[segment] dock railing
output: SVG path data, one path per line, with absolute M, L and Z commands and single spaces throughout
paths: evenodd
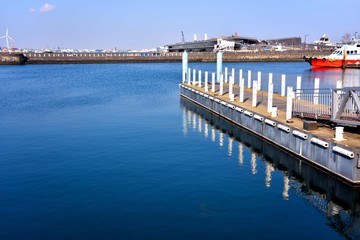
M 340 125 L 351 125 L 360 126 L 360 87 L 344 87 L 346 88 L 330 89 L 297 89 L 294 91 L 293 108 L 293 116 L 304 118 L 327 120 Z

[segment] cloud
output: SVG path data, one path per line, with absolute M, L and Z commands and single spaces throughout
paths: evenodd
M 36 12 L 36 9 L 34 8 L 30 8 L 29 10 L 31 13 Z
M 47 12 L 53 10 L 55 7 L 55 5 L 47 3 L 46 3 L 38 10 L 41 12 Z

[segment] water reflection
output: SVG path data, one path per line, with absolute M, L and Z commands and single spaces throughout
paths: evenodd
M 320 88 L 335 88 L 336 86 L 336 82 L 341 80 L 343 88 L 344 87 L 356 87 L 360 86 L 360 69 L 352 69 L 346 68 L 348 69 L 334 68 L 314 68 L 309 70 L 308 74 L 308 78 L 311 80 L 310 85 L 306 87 L 308 88 L 312 88 L 311 84 L 315 78 L 319 78 L 320 80 Z
M 228 142 L 228 156 L 231 157 L 232 156 L 233 148 L 233 144 L 234 138 L 230 136 L 229 135 Z
M 272 175 L 271 175 L 274 170 L 274 168 L 272 164 L 272 163 L 265 161 L 266 168 L 265 175 L 266 176 L 265 179 L 265 184 L 268 189 L 271 185 L 271 183 Z
M 183 119 L 192 119 L 192 122 L 187 122 L 184 131 L 195 122 L 202 124 L 205 129 L 211 126 L 211 141 L 216 142 L 216 135 L 218 135 L 218 142 L 220 147 L 224 147 L 224 139 L 228 140 L 227 154 L 230 156 L 234 155 L 233 146 L 237 141 L 238 145 L 238 162 L 241 167 L 248 161 L 253 175 L 264 174 L 264 184 L 267 188 L 271 188 L 272 176 L 275 172 L 280 172 L 283 176 L 282 190 L 281 195 L 283 200 L 291 200 L 291 195 L 306 199 L 309 204 L 320 211 L 326 218 L 327 224 L 336 231 L 342 234 L 349 239 L 360 239 L 360 188 L 356 188 L 340 181 L 334 177 L 315 168 L 302 161 L 295 158 L 280 150 L 276 147 L 260 139 L 254 135 L 230 123 L 216 115 L 208 111 L 185 99 L 181 98 L 181 106 L 183 109 Z M 203 134 L 207 138 L 208 134 L 207 130 L 201 131 L 202 127 L 197 127 L 199 134 Z M 264 163 L 265 169 L 257 169 L 260 162 Z
M 222 147 L 223 147 L 224 143 L 224 140 L 223 133 L 220 129 L 219 134 L 219 146 Z
M 238 144 L 239 153 L 238 158 L 240 167 L 241 166 L 242 166 L 244 162 L 243 153 L 243 145 L 240 141 Z
M 256 159 L 256 154 L 253 152 L 251 155 L 251 168 L 252 174 L 256 174 L 257 172 L 256 166 L 257 168 Z
M 290 186 L 289 185 L 289 181 L 288 172 L 286 171 L 285 170 L 283 179 L 284 185 L 284 189 L 282 195 L 284 200 L 289 200 L 289 190 Z

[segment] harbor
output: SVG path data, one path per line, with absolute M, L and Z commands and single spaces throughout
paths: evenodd
M 360 0 L 343 1 L 335 4 L 319 1 L 303 1 L 296 4 L 290 1 L 233 1 L 209 2 L 184 0 L 180 2 L 150 1 L 126 1 L 94 2 L 65 1 L 7 1 L 2 4 L 0 37 L 0 240 L 66 240 L 70 239 L 143 240 L 240 240 L 302 240 L 307 239 L 360 240 L 360 31 L 358 21 L 353 21 L 360 8 Z
M 280 94 L 273 94 L 273 90 L 261 91 L 261 71 L 256 74 L 254 82 L 248 72 L 248 83 L 246 88 L 241 69 L 237 71 L 239 82 L 235 84 L 235 68 L 230 72 L 226 67 L 224 71 L 221 66 L 221 53 L 219 55 L 216 75 L 205 72 L 203 78 L 201 71 L 188 69 L 186 55 L 184 53 L 183 70 L 183 80 L 180 86 L 180 95 L 237 125 L 253 133 L 298 157 L 351 184 L 360 184 L 360 155 L 358 143 L 360 139 L 358 133 L 344 132 L 344 127 L 340 124 L 359 126 L 358 105 L 353 105 L 353 110 L 346 109 L 355 113 L 355 119 L 351 122 L 339 119 L 333 119 L 334 123 L 339 123 L 338 127 L 334 128 L 330 125 L 318 124 L 318 114 L 314 114 L 312 121 L 293 117 L 294 111 L 300 111 L 295 108 L 296 99 L 301 98 L 296 93 L 301 91 L 301 79 L 298 83 L 299 89 L 288 88 L 285 97 L 285 83 L 282 83 L 282 89 Z M 316 85 L 318 80 L 314 80 L 315 85 L 316 99 L 319 99 L 319 86 Z M 309 104 L 317 107 L 324 102 L 312 102 Z M 268 86 L 272 86 L 272 77 L 269 73 Z M 346 90 L 339 87 L 336 91 L 340 92 Z M 337 104 L 346 106 L 346 102 Z M 352 97 L 353 101 L 357 102 L 356 97 Z M 331 105 L 327 107 L 335 109 Z M 336 113 L 339 117 L 342 113 Z
M 68 239 L 80 233 L 90 239 L 108 238 L 117 240 L 118 236 L 131 239 L 195 239 L 199 238 L 216 239 L 226 236 L 230 239 L 244 238 L 249 239 L 290 239 L 295 231 L 299 239 L 341 239 L 360 236 L 358 225 L 360 215 L 359 198 L 359 188 L 294 155 L 193 102 L 179 96 L 179 80 L 182 74 L 180 62 L 173 63 L 89 64 L 30 64 L 23 67 L 1 66 L 0 111 L 1 182 L 3 186 L 0 190 L 2 226 L 1 239 Z M 302 86 L 308 86 L 314 77 L 320 77 L 320 87 L 330 87 L 333 80 L 344 78 L 344 87 L 357 84 L 358 76 L 357 69 L 322 71 L 310 71 L 307 62 L 240 62 L 236 63 L 224 63 L 223 67 L 242 69 L 245 79 L 248 70 L 252 71 L 253 78 L 257 80 L 257 71 L 261 71 L 263 80 L 262 90 L 266 89 L 267 72 L 273 72 L 274 90 L 280 92 L 278 86 L 282 74 L 286 74 L 287 85 L 292 85 L 297 75 L 302 75 Z M 188 67 L 210 71 L 216 69 L 216 62 L 192 62 Z M 302 231 L 298 234 L 298 228 L 305 229 L 317 228 L 317 231 Z M 322 81 L 325 77 L 332 80 Z

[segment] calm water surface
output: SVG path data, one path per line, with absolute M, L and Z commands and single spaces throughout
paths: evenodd
M 0 239 L 225 239 L 359 239 L 359 226 L 360 198 L 359 190 L 351 188 L 291 157 L 245 132 L 180 98 L 178 85 L 181 80 L 181 63 L 168 64 L 50 65 L 0 66 Z M 296 76 L 302 75 L 304 87 L 312 87 L 314 77 L 320 77 L 320 87 L 335 87 L 337 79 L 343 81 L 345 86 L 359 85 L 360 73 L 357 69 L 318 71 L 310 71 L 307 63 L 224 63 L 226 67 L 254 71 L 261 71 L 265 83 L 269 72 L 274 73 L 274 83 L 279 82 L 282 74 L 286 74 L 289 85 L 295 86 Z M 215 63 L 190 63 L 191 68 L 213 71 L 217 68 Z

